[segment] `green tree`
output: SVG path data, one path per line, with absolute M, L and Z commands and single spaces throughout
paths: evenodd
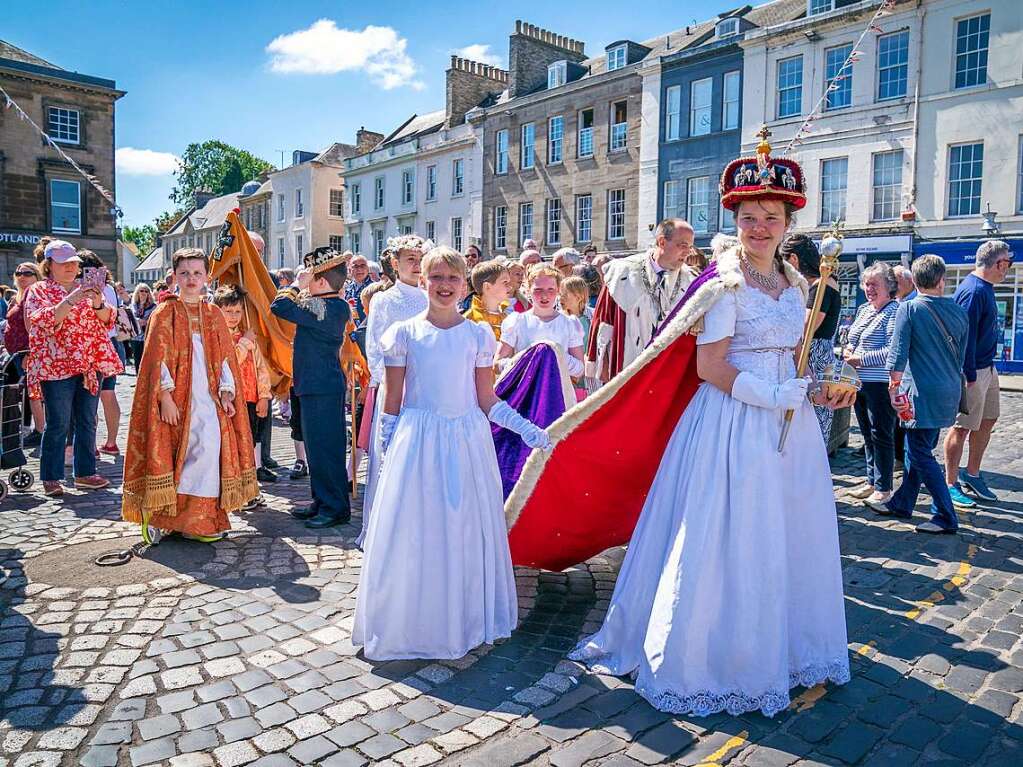
M 127 226 L 123 228 L 122 235 L 123 240 L 134 243 L 138 250 L 140 258 L 145 258 L 152 250 L 155 245 L 155 241 L 157 233 L 157 227 L 152 224 L 149 224 L 137 227 Z
M 181 217 L 185 212 L 179 209 L 172 211 L 167 211 L 161 214 L 154 220 L 154 224 L 157 234 L 162 234 L 169 230 Z
M 243 183 L 254 178 L 264 171 L 273 170 L 272 165 L 246 151 L 215 140 L 211 140 L 201 143 L 191 143 L 182 155 L 180 168 L 175 172 L 175 186 L 169 198 L 180 207 L 189 208 L 192 204 L 196 190 L 209 190 L 217 196 L 239 191 Z

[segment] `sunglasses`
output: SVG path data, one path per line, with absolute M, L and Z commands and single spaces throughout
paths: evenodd
M 15 276 L 37 277 L 37 275 L 34 271 L 23 270 L 14 272 Z

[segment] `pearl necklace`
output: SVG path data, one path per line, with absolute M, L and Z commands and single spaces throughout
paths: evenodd
M 759 285 L 768 291 L 776 291 L 779 285 L 779 274 L 775 271 L 766 274 L 755 267 L 749 259 L 745 252 L 741 250 L 740 260 L 750 278 Z

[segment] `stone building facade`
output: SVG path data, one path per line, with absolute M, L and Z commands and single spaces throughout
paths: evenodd
M 247 182 L 239 193 L 239 199 L 240 219 L 248 231 L 256 233 L 263 239 L 265 246 L 263 256 L 264 264 L 270 265 L 270 222 L 272 199 L 272 184 L 267 174 L 262 174 L 260 178 Z
M 78 247 L 94 250 L 118 274 L 117 223 L 108 203 L 92 186 L 43 141 L 30 124 L 20 118 L 14 109 L 0 109 L 0 281 L 10 284 L 15 264 L 32 257 L 32 251 L 41 236 L 54 235 L 68 240 Z M 68 71 L 0 40 L 0 85 L 61 148 L 110 192 L 115 192 L 114 159 L 115 103 L 125 93 L 117 89 L 114 81 Z

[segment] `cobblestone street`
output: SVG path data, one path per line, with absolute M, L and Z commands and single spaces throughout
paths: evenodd
M 313 536 L 286 512 L 308 501 L 308 481 L 282 480 L 264 487 L 266 507 L 233 516 L 231 537 L 213 546 L 169 540 L 125 566 L 101 569 L 91 562 L 98 554 L 137 542 L 137 527 L 119 521 L 121 458 L 102 457 L 101 472 L 116 483 L 108 490 L 90 493 L 67 490 L 63 501 L 44 499 L 39 480 L 27 494 L 12 493 L 0 507 L 0 767 L 56 765 L 324 765 L 530 765 L 631 767 L 648 764 L 782 766 L 791 765 L 1023 765 L 1023 463 L 1023 394 L 1003 393 L 1003 413 L 984 467 L 1001 501 L 962 515 L 961 535 L 928 537 L 868 511 L 849 495 L 863 473 L 857 438 L 834 459 L 853 679 L 843 687 L 796 688 L 790 709 L 771 720 L 759 715 L 697 719 L 660 714 L 637 696 L 627 680 L 588 673 L 564 658 L 579 636 L 599 627 L 624 552 L 616 549 L 562 574 L 517 570 L 521 625 L 510 640 L 453 662 L 366 662 L 349 642 L 361 556 L 353 544 L 360 520 Z M 294 461 L 287 429 L 277 421 L 273 455 L 284 467 Z M 127 375 L 118 384 L 126 424 L 134 378 Z M 28 465 L 38 478 L 38 458 Z

